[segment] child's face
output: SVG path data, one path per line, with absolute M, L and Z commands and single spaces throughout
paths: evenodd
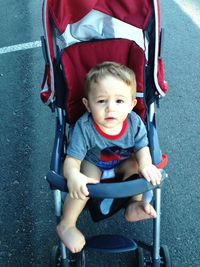
M 121 80 L 116 78 L 112 76 L 107 76 L 101 80 L 97 83 L 93 83 L 91 87 L 89 92 L 88 99 L 83 98 L 83 102 L 87 109 L 91 113 L 94 120 L 98 125 L 104 133 L 115 135 L 113 134 L 118 134 L 121 130 L 124 121 L 127 117 L 128 113 L 130 113 L 137 102 L 137 100 L 133 99 L 133 95 L 131 87 Z

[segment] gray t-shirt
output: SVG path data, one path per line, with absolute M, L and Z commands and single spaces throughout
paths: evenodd
M 86 112 L 75 124 L 74 126 L 70 128 L 69 137 L 69 142 L 66 154 L 81 161 L 84 159 L 104 170 L 113 168 L 119 164 L 122 161 L 130 157 L 132 153 L 148 145 L 148 142 L 146 129 L 142 121 L 138 115 L 134 112 L 130 113 L 127 118 L 124 122 L 121 132 L 117 135 L 110 135 L 103 133 L 99 127 L 95 124 L 91 116 L 91 114 Z

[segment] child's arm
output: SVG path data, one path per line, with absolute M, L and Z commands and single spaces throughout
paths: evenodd
M 90 178 L 86 176 L 80 172 L 81 161 L 77 159 L 67 156 L 64 162 L 64 176 L 67 180 L 67 183 L 69 191 L 71 198 L 80 199 L 85 199 L 88 195 L 89 193 L 86 184 L 89 183 L 97 183 L 98 181 L 92 178 Z
M 149 149 L 148 147 L 143 147 L 143 148 L 137 151 L 135 155 L 139 166 L 139 171 L 144 177 L 147 181 L 152 183 L 154 185 L 160 184 L 161 180 L 161 174 L 160 172 L 155 165 L 152 164 L 152 161 Z

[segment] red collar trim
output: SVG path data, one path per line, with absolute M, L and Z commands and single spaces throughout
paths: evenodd
M 128 126 L 128 121 L 126 118 L 123 123 L 122 129 L 121 130 L 119 134 L 115 135 L 111 135 L 104 132 L 102 130 L 94 120 L 93 119 L 94 126 L 98 133 L 102 136 L 108 139 L 113 140 L 119 139 L 126 131 Z

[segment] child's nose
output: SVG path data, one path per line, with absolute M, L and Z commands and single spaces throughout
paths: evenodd
M 115 110 L 116 103 L 114 102 L 116 101 L 108 101 L 107 106 L 107 111 L 110 111 L 108 112 L 113 111 Z

